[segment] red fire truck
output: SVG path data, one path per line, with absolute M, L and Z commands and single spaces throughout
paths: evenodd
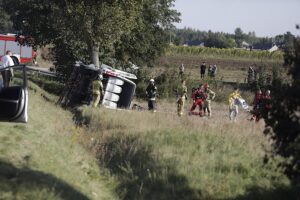
M 30 62 L 34 62 L 36 56 L 36 52 L 33 50 L 31 46 L 24 46 L 19 44 L 16 40 L 16 35 L 12 34 L 5 35 L 1 34 L 0 35 L 0 58 L 5 55 L 6 51 L 9 50 L 13 53 L 12 54 L 18 58 L 20 63 L 23 64 L 29 63 Z

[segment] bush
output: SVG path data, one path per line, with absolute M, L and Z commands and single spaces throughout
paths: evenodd
M 280 164 L 285 168 L 285 172 L 290 179 L 296 184 L 300 184 L 300 105 L 300 41 L 299 36 L 294 42 L 294 48 L 287 50 L 285 54 L 285 61 L 289 66 L 290 81 L 285 83 L 277 75 L 277 78 L 273 80 L 273 106 L 270 112 L 263 113 L 266 123 L 265 133 L 273 138 L 273 148 L 274 150 L 273 155 L 279 155 L 287 159 Z

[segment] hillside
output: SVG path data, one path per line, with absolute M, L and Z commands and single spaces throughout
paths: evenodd
M 31 199 L 45 199 L 49 200 L 66 199 L 72 200 L 81 199 L 117 199 L 112 193 L 113 183 L 101 174 L 94 158 L 78 142 L 75 134 L 81 131 L 74 126 L 71 113 L 64 110 L 50 102 L 46 101 L 42 96 L 46 96 L 51 100 L 56 98 L 43 91 L 32 83 L 29 84 L 31 88 L 29 92 L 29 123 L 25 124 L 7 123 L 0 122 L 0 199 L 6 200 Z

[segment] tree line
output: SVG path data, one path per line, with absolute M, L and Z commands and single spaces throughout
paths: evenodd
M 246 33 L 239 27 L 235 29 L 233 34 L 221 32 L 203 31 L 197 30 L 190 28 L 178 29 L 170 30 L 170 41 L 177 45 L 182 45 L 197 46 L 202 44 L 207 47 L 224 48 L 235 48 L 235 47 L 239 48 L 243 47 L 243 42 L 246 42 L 249 46 L 249 48 L 257 49 L 261 49 L 265 50 L 271 48 L 275 44 L 282 49 L 286 49 L 287 47 L 292 45 L 295 36 L 289 32 L 272 37 L 257 37 L 254 31 Z

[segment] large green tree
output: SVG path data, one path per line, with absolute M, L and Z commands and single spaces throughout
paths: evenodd
M 245 38 L 245 34 L 243 33 L 242 29 L 238 27 L 239 28 L 236 28 L 234 32 L 234 36 L 236 43 L 238 47 L 242 47 L 242 43 Z
M 141 4 L 141 11 L 138 15 L 136 19 L 136 26 L 132 29 L 130 34 L 122 36 L 121 40 L 115 44 L 115 57 L 119 60 L 126 62 L 127 61 L 131 61 L 140 65 L 146 63 L 151 65 L 156 58 L 161 55 L 163 51 L 169 43 L 169 37 L 170 31 L 173 22 L 179 22 L 179 14 L 176 10 L 172 9 L 173 5 L 173 0 L 144 0 Z
M 101 59 L 109 56 L 121 58 L 128 57 L 135 59 L 142 57 L 141 61 L 147 61 L 149 56 L 154 59 L 162 52 L 165 41 L 164 34 L 166 30 L 174 21 L 178 21 L 178 13 L 171 9 L 173 0 L 70 0 L 3 0 L 5 8 L 11 12 L 15 28 L 24 34 L 28 34 L 34 37 L 37 45 L 53 44 L 57 63 L 62 65 L 61 61 L 73 61 L 77 59 L 90 61 L 99 67 L 99 56 Z M 151 52 L 151 49 L 156 49 L 155 53 Z
M 91 60 L 95 65 L 99 66 L 99 48 L 112 46 L 114 42 L 118 40 L 122 34 L 124 34 L 131 30 L 136 14 L 139 10 L 138 1 L 130 0 L 125 1 L 119 0 L 112 1 L 110 0 L 67 0 L 63 1 L 55 0 L 4 0 L 6 8 L 12 12 L 12 18 L 16 29 L 21 31 L 25 34 L 29 34 L 35 38 L 37 43 L 42 45 L 49 43 L 59 44 L 63 38 L 69 38 L 72 42 L 76 41 L 83 42 L 88 50 Z

